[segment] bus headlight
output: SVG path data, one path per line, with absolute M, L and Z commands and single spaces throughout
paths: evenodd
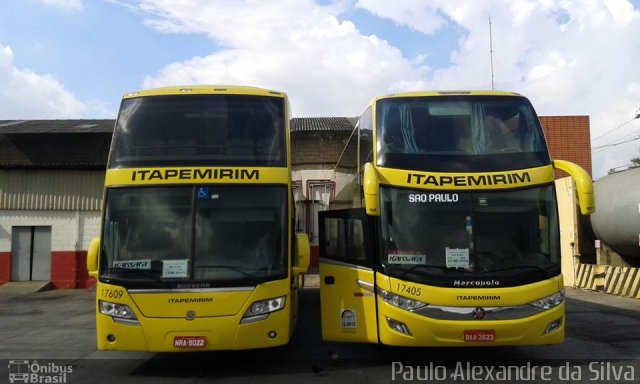
M 378 288 L 378 292 L 382 300 L 394 306 L 410 311 L 414 311 L 423 307 L 427 305 L 427 304 L 420 301 L 401 296 L 387 291 L 382 289 Z
M 100 300 L 99 303 L 99 307 L 100 313 L 105 315 L 110 316 L 115 319 L 118 318 L 118 319 L 137 320 L 136 316 L 129 306 L 122 304 L 113 303 Z
M 537 300 L 533 302 L 529 303 L 529 305 L 545 310 L 547 310 L 559 305 L 564 301 L 564 289 L 558 292 L 544 298 Z
M 253 303 L 246 312 L 241 320 L 241 324 L 248 323 L 265 319 L 269 316 L 270 313 L 283 309 L 285 305 L 285 296 L 274 298 L 258 301 Z

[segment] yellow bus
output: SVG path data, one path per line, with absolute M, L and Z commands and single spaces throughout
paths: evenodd
M 595 210 L 591 179 L 583 169 L 572 163 L 551 159 L 537 115 L 527 98 L 514 93 L 491 91 L 404 93 L 378 97 L 369 104 L 356 125 L 338 170 L 352 173 L 354 183 L 344 187 L 334 203 L 334 207 L 351 208 L 323 211 L 320 216 L 320 265 L 322 333 L 325 341 L 378 343 L 396 346 L 469 346 L 555 344 L 564 341 L 565 307 L 560 255 L 559 225 L 554 180 L 554 168 L 566 171 L 575 179 L 582 214 L 591 214 Z
M 294 233 L 294 217 L 291 186 L 288 98 L 284 93 L 250 87 L 210 86 L 163 87 L 124 95 L 117 119 L 106 173 L 101 237 L 92 241 L 86 262 L 90 275 L 97 278 L 96 316 L 98 349 L 166 352 L 212 350 L 234 350 L 272 347 L 288 344 L 297 319 L 300 281 L 309 264 L 309 248 L 307 236 Z

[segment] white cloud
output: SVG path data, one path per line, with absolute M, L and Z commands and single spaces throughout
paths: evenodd
M 341 4 L 319 6 L 311 0 L 291 0 L 275 2 L 250 1 L 186 1 L 178 5 L 172 1 L 146 0 L 136 3 L 138 11 L 145 12 L 147 25 L 163 33 L 194 33 L 205 34 L 223 48 L 211 54 L 168 65 L 156 73 L 146 77 L 144 87 L 153 87 L 171 84 L 202 83 L 215 83 L 252 85 L 285 91 L 290 95 L 294 116 L 347 115 L 358 115 L 373 96 L 403 88 L 400 84 L 419 84 L 429 70 L 424 64 L 404 58 L 400 50 L 375 36 L 365 36 L 349 21 L 341 22 L 335 13 L 343 9 Z
M 44 5 L 56 7 L 62 9 L 66 11 L 81 11 L 83 8 L 82 0 L 40 0 Z
M 54 78 L 48 75 L 39 75 L 29 70 L 15 68 L 13 61 L 13 53 L 10 47 L 0 45 L 0 119 L 43 119 L 78 118 L 87 112 L 87 107 L 69 92 Z
M 488 89 L 491 85 L 489 50 L 488 15 L 492 17 L 495 79 L 496 88 L 521 92 L 530 98 L 541 115 L 587 114 L 591 116 L 593 138 L 627 120 L 640 105 L 639 95 L 640 73 L 636 70 L 640 57 L 637 40 L 640 35 L 640 14 L 628 0 L 524 0 L 515 2 L 509 0 L 461 1 L 439 0 L 402 0 L 391 2 L 379 0 L 337 1 L 323 7 L 312 0 L 288 0 L 273 2 L 250 0 L 186 0 L 179 2 L 167 0 L 118 1 L 144 15 L 147 26 L 163 33 L 204 34 L 222 48 L 212 53 L 168 65 L 145 78 L 144 87 L 151 87 L 179 83 L 234 83 L 255 85 L 287 91 L 291 96 L 295 116 L 358 114 L 371 97 L 393 91 L 427 89 Z M 433 71 L 429 67 L 429 51 L 417 59 L 404 58 L 400 49 L 377 37 L 363 35 L 352 22 L 339 20 L 340 12 L 356 7 L 365 10 L 378 17 L 388 19 L 399 25 L 434 37 L 452 30 L 463 31 L 449 58 L 450 66 Z M 594 174 L 601 177 L 613 163 L 623 164 L 637 155 L 638 145 L 627 144 L 594 156 Z M 638 128 L 634 121 L 618 133 L 624 135 Z
M 412 29 L 425 34 L 430 34 L 446 26 L 446 21 L 438 12 L 438 8 L 437 4 L 420 0 L 402 0 L 398 1 L 378 0 L 358 0 L 355 7 L 368 10 L 376 16 L 389 19 L 402 26 L 406 26 Z

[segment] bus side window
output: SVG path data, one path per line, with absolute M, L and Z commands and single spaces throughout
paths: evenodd
M 364 261 L 367 259 L 364 230 L 362 221 L 353 219 L 330 218 L 325 220 L 325 241 L 326 257 L 333 259 L 338 259 L 346 261 Z
M 382 125 L 384 147 L 387 153 L 403 153 L 405 150 L 405 145 L 401 129 L 400 112 L 397 107 L 393 107 L 386 110 L 383 119 L 383 127 Z
M 372 138 L 373 134 L 372 119 L 372 111 L 370 106 L 365 111 L 361 116 L 358 123 L 359 127 L 359 163 L 361 171 L 365 163 L 372 162 L 373 158 L 373 151 Z
M 364 230 L 362 225 L 362 221 L 358 220 L 349 219 L 347 223 L 347 228 L 348 230 L 346 243 L 348 248 L 347 251 L 347 259 L 359 260 L 361 261 L 366 259 L 366 252 L 364 234 Z
M 326 251 L 326 257 L 334 259 L 340 259 L 345 258 L 346 251 L 344 241 L 345 237 L 344 230 L 344 224 L 342 219 L 331 218 L 325 221 L 326 235 L 325 243 Z
M 358 131 L 358 184 L 361 185 L 362 183 L 364 169 L 364 165 L 368 162 L 373 162 L 373 132 L 372 111 L 371 107 L 368 107 L 359 119 L 357 123 Z

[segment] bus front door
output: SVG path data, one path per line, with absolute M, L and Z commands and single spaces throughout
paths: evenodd
M 378 343 L 376 307 L 374 260 L 367 220 L 364 209 L 347 209 L 319 212 L 319 241 L 320 261 L 319 265 L 322 333 L 324 341 Z

